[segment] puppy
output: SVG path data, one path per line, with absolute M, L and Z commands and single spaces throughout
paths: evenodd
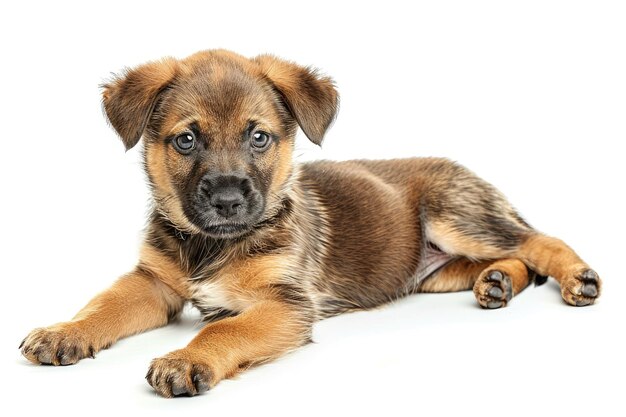
M 480 306 L 491 309 L 504 307 L 532 281 L 539 282 L 552 275 L 560 284 L 563 300 L 573 306 L 592 305 L 600 294 L 601 282 L 597 274 L 563 241 L 541 234 L 528 225 L 495 188 L 455 162 L 435 158 L 371 161 L 292 163 L 297 126 L 313 143 L 320 144 L 336 113 L 339 99 L 332 80 L 313 70 L 263 54 L 251 60 L 226 50 L 203 51 L 182 60 L 168 58 L 132 68 L 103 86 L 103 103 L 108 119 L 128 150 L 144 138 L 143 154 L 154 203 L 137 267 L 92 300 L 70 321 L 32 331 L 20 345 L 22 354 L 35 364 L 70 365 L 93 355 L 124 337 L 169 324 L 188 301 L 198 308 L 208 323 L 187 346 L 152 361 L 146 379 L 164 397 L 199 394 L 252 365 L 271 360 L 310 341 L 313 322 L 346 311 L 371 308 L 410 293 L 472 290 Z

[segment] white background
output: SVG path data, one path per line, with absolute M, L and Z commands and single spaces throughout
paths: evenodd
M 0 7 L 2 39 L 0 109 L 2 136 L 0 155 L 2 275 L 1 408 L 24 414 L 98 415 L 119 412 L 172 413 L 202 412 L 208 415 L 442 415 L 527 414 L 612 415 L 623 411 L 624 333 L 624 161 L 623 145 L 626 138 L 626 15 L 622 1 L 490 1 L 376 2 L 176 2 L 18 2 L 5 2 Z M 123 147 L 102 116 L 98 85 L 113 72 L 167 55 L 183 57 L 200 49 L 229 48 L 247 56 L 270 52 L 318 68 L 335 78 L 341 94 L 341 112 L 320 151 L 299 135 L 299 159 L 383 158 L 438 155 L 458 160 L 498 186 L 539 230 L 563 238 L 603 276 L 606 291 L 597 306 L 576 309 L 563 304 L 555 282 L 525 291 L 505 310 L 485 311 L 478 308 L 471 293 L 414 296 L 370 312 L 350 314 L 316 324 L 313 344 L 280 360 L 224 382 L 208 394 L 190 399 L 166 400 L 156 396 L 143 379 L 150 360 L 186 344 L 200 328 L 197 314 L 189 310 L 179 324 L 125 340 L 76 366 L 58 368 L 29 365 L 19 354 L 17 345 L 32 328 L 68 319 L 90 298 L 134 264 L 149 198 L 136 149 L 124 154 Z

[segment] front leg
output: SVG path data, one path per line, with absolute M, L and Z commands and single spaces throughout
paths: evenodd
M 261 301 L 234 317 L 227 318 L 207 325 L 185 348 L 172 352 L 152 362 L 146 378 L 152 387 L 165 397 L 184 395 L 192 396 L 207 390 L 215 385 L 221 380 L 235 375 L 240 369 L 273 359 L 310 341 L 311 327 L 311 320 L 307 313 L 288 303 L 281 301 Z
M 59 365 L 68 365 L 73 364 L 86 357 L 92 357 L 100 350 L 108 347 L 121 338 L 147 330 L 165 325 L 173 315 L 179 312 L 183 305 L 183 300 L 166 285 L 149 273 L 139 269 L 122 277 L 110 288 L 92 299 L 71 321 L 33 330 L 24 340 L 20 346 L 22 354 L 33 363 Z

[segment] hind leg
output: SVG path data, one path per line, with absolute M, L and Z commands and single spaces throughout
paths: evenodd
M 420 292 L 449 292 L 473 289 L 474 293 L 479 304 L 485 308 L 498 308 L 508 305 L 512 298 L 528 286 L 534 274 L 529 273 L 528 268 L 520 261 L 516 259 L 504 259 L 496 261 L 484 261 L 478 262 L 465 258 L 460 258 L 450 264 L 422 283 L 419 289 Z
M 417 292 L 428 293 L 438 293 L 463 291 L 472 289 L 478 277 L 485 267 L 489 265 L 489 262 L 479 262 L 473 261 L 467 258 L 459 258 L 449 264 L 421 283 Z
M 600 294 L 601 288 L 601 281 L 597 273 L 588 266 L 573 250 L 562 241 L 558 239 L 539 234 L 532 234 L 519 246 L 518 256 L 528 266 L 542 275 L 554 277 L 560 284 L 562 297 L 568 304 L 576 306 L 584 306 L 593 304 Z
M 424 221 L 425 238 L 448 254 L 467 257 L 475 260 L 517 258 L 532 270 L 543 276 L 553 276 L 560 284 L 563 298 L 569 305 L 582 306 L 593 304 L 600 294 L 601 282 L 597 274 L 570 248 L 560 240 L 542 235 L 530 227 L 519 215 L 497 189 L 463 167 L 445 160 L 434 160 L 429 163 L 423 174 L 428 180 L 423 198 L 422 217 Z
M 482 307 L 492 309 L 506 306 L 514 296 L 518 294 L 529 285 L 534 275 L 530 273 L 526 265 L 517 259 L 508 258 L 496 261 L 487 266 L 480 274 L 473 287 L 474 294 L 478 302 Z
M 437 245 L 445 249 L 447 253 L 464 256 L 474 259 L 505 259 L 507 268 L 521 272 L 513 272 L 509 277 L 519 276 L 520 282 L 528 284 L 529 277 L 525 277 L 521 264 L 542 276 L 552 276 L 559 282 L 563 299 L 569 304 L 575 306 L 585 306 L 593 304 L 599 296 L 601 291 L 601 281 L 597 273 L 593 270 L 568 246 L 561 240 L 543 235 L 531 230 L 520 230 L 519 236 L 511 237 L 502 236 L 499 238 L 507 241 L 503 244 L 493 237 L 497 235 L 497 230 L 485 230 L 483 234 L 478 233 L 466 234 L 464 230 L 452 224 L 446 224 L 438 223 L 431 227 L 430 239 Z M 494 308 L 481 301 L 477 293 L 478 302 L 485 307 Z

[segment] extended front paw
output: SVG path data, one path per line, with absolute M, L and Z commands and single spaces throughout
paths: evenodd
M 69 322 L 59 324 L 45 328 L 39 328 L 34 330 L 24 339 L 20 345 L 22 355 L 32 362 L 37 364 L 66 365 L 71 365 L 86 357 L 94 357 L 95 353 L 95 349 L 86 339 L 84 334 L 76 323 Z
M 193 396 L 207 391 L 211 386 L 213 374 L 207 365 L 199 363 L 193 360 L 191 355 L 186 354 L 185 350 L 173 352 L 161 358 L 154 359 L 151 364 L 145 380 L 161 395 L 165 397 L 188 396 Z

